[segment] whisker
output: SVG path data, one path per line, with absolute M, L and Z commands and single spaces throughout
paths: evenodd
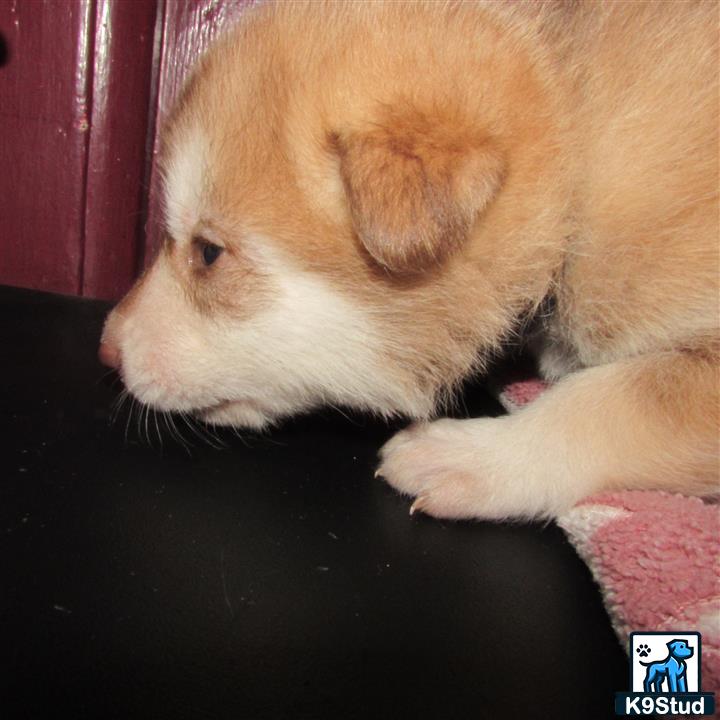
M 357 427 L 361 427 L 361 424 L 357 420 L 353 419 L 349 416 L 338 406 L 331 403 L 326 400 L 326 404 L 345 418 L 349 422 L 353 425 Z
M 146 404 L 145 407 L 145 414 L 144 429 L 146 440 L 147 445 L 151 448 L 153 447 L 150 436 L 148 424 L 150 411 L 151 410 L 150 406 Z
M 163 447 L 163 441 L 158 421 L 157 412 L 154 408 L 152 412 L 154 423 L 158 438 L 158 441 L 160 445 L 160 450 L 162 453 Z
M 111 406 L 111 411 L 109 415 L 109 425 L 114 425 L 118 418 L 121 410 L 129 396 L 128 390 L 123 389 Z
M 182 446 L 189 456 L 191 455 L 192 444 L 185 438 L 177 427 L 173 413 L 166 413 L 165 416 L 166 423 L 171 430 L 173 436 Z
M 192 433 L 199 439 L 203 442 L 205 442 L 205 438 L 197 433 L 195 429 L 187 422 L 184 412 L 178 412 L 176 417 L 180 418 Z M 175 422 L 174 418 L 172 422 Z
M 165 426 L 172 440 L 179 442 L 179 440 L 174 432 L 172 427 L 169 422 L 168 417 L 169 413 L 166 411 L 161 412 L 161 419 Z
M 231 430 L 236 437 L 247 447 L 251 447 L 249 442 L 247 440 L 240 432 L 238 428 L 234 426 L 231 426 Z
M 126 422 L 124 436 L 124 440 L 126 446 L 128 443 L 128 438 L 129 428 L 132 417 L 133 412 L 136 404 L 136 400 L 134 396 L 130 398 L 132 400 L 127 417 Z
M 103 373 L 95 382 L 95 385 L 98 385 L 109 377 L 110 375 L 115 374 L 115 378 L 113 382 L 113 386 L 116 385 L 120 378 L 117 372 L 114 368 L 110 368 Z
M 203 430 L 209 434 L 210 436 L 217 444 L 215 447 L 218 449 L 227 449 L 227 444 L 219 435 L 215 425 L 203 421 L 202 426 Z
M 189 430 L 205 443 L 216 449 L 223 449 L 225 446 L 219 438 L 210 432 L 206 424 L 199 426 L 196 424 L 195 419 L 190 416 L 185 412 L 181 412 L 180 416 L 185 423 Z
M 136 423 L 137 437 L 142 441 L 141 430 L 142 426 L 141 423 L 144 405 L 138 400 L 138 405 L 139 409 Z

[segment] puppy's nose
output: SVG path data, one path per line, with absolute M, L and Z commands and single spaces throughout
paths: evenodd
M 98 357 L 101 363 L 113 369 L 120 370 L 121 362 L 120 352 L 118 346 L 106 340 L 101 340 L 98 351 Z

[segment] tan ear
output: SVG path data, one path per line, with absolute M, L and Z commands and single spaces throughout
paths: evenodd
M 410 119 L 394 117 L 365 131 L 353 131 L 337 135 L 332 139 L 340 158 L 340 167 L 356 232 L 370 255 L 385 268 L 398 273 L 417 272 L 440 262 L 463 243 L 477 217 L 492 199 L 501 185 L 504 165 L 501 157 L 486 138 L 455 123 L 416 116 Z

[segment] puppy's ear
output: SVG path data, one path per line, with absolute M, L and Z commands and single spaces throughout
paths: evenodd
M 489 139 L 458 123 L 418 116 L 409 118 L 392 117 L 366 130 L 355 130 L 333 136 L 332 140 L 340 159 L 340 167 L 356 232 L 370 255 L 385 268 L 398 273 L 418 272 L 443 260 L 463 243 L 476 219 L 500 189 L 504 168 L 502 158 Z

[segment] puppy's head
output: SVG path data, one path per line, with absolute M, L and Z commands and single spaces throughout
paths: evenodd
M 510 226 L 512 218 L 498 200 L 508 182 L 507 148 L 494 130 L 503 116 L 488 91 L 481 122 L 464 92 L 449 92 L 445 67 L 434 68 L 421 84 L 384 32 L 368 43 L 374 23 L 364 14 L 320 23 L 316 12 L 279 9 L 257 12 L 206 57 L 189 84 L 165 130 L 163 158 L 166 220 L 164 245 L 153 265 L 107 319 L 100 352 L 105 361 L 118 367 L 129 391 L 144 403 L 163 410 L 192 412 L 213 423 L 262 427 L 282 417 L 321 404 L 341 404 L 388 415 L 426 416 L 497 342 L 524 298 L 513 273 L 524 261 L 512 246 L 504 255 L 506 270 L 500 271 L 503 252 L 485 239 L 493 226 Z M 407 53 L 413 55 L 423 44 L 407 37 Z

